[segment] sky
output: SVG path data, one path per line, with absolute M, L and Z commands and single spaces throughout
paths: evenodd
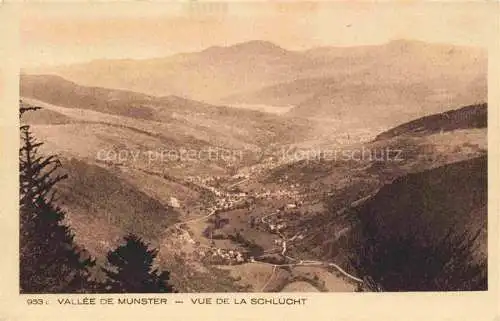
M 399 3 L 391 2 L 354 2 L 280 3 L 272 2 L 236 3 L 163 3 L 137 2 L 139 3 L 31 4 L 23 7 L 20 28 L 22 55 L 22 65 L 26 67 L 83 62 L 98 59 L 141 59 L 166 56 L 181 52 L 199 51 L 214 45 L 224 46 L 251 40 L 263 40 L 270 41 L 287 49 L 297 50 L 320 46 L 349 46 L 379 44 L 396 39 L 411 39 L 460 45 L 487 46 L 491 25 L 485 19 L 493 19 L 491 4 L 470 2 L 459 3 L 433 2 L 420 3 L 412 2 Z

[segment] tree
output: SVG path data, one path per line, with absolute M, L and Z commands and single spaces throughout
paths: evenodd
M 38 149 L 43 144 L 36 140 L 32 134 L 28 125 L 24 125 L 20 127 L 22 145 L 19 152 L 20 172 L 20 292 L 25 293 L 68 293 L 91 292 L 94 286 L 90 279 L 89 268 L 96 263 L 90 258 L 83 258 L 82 251 L 78 249 L 74 243 L 74 237 L 68 226 L 63 224 L 65 214 L 63 210 L 55 204 L 55 193 L 54 186 L 60 181 L 66 178 L 66 175 L 56 174 L 61 165 L 60 161 L 53 155 L 46 157 L 40 154 Z M 27 111 L 36 110 L 41 108 L 26 106 L 20 100 L 20 117 Z
M 107 257 L 110 268 L 102 268 L 108 279 L 106 282 L 106 290 L 112 293 L 165 293 L 176 292 L 168 282 L 170 277 L 169 272 L 165 271 L 160 272 L 156 269 L 153 269 L 153 263 L 158 253 L 157 249 L 149 249 L 147 244 L 135 235 L 130 234 L 124 237 L 125 244 L 119 246 L 113 251 L 108 252 Z

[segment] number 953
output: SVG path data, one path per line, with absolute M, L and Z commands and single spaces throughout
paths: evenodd
M 42 299 L 27 299 L 26 301 L 28 305 L 42 305 L 44 304 L 44 300 Z

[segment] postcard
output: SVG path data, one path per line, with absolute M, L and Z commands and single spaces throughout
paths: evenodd
M 5 2 L 0 7 L 2 19 L 1 114 L 2 243 L 3 251 L 0 320 L 106 319 L 259 320 L 269 319 L 364 320 L 375 318 L 386 320 L 499 320 L 498 299 L 499 65 L 500 49 L 498 2 L 480 2 L 82 2 L 35 3 Z

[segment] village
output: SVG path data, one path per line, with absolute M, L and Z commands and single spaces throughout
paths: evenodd
M 287 253 L 293 243 L 303 239 L 305 230 L 301 227 L 302 232 L 297 232 L 297 227 L 290 223 L 300 215 L 303 204 L 301 184 L 289 181 L 286 175 L 278 180 L 278 185 L 263 187 L 255 189 L 240 186 L 246 183 L 251 184 L 251 178 L 253 179 L 263 172 L 282 164 L 285 160 L 272 156 L 264 159 L 261 163 L 240 169 L 237 173 L 231 176 L 216 176 L 206 175 L 186 176 L 185 182 L 207 192 L 210 201 L 204 203 L 204 207 L 199 209 L 208 214 L 201 218 L 190 220 L 178 225 L 179 229 L 183 230 L 183 239 L 196 246 L 196 253 L 200 260 L 208 264 L 225 265 L 232 265 L 265 260 L 268 254 L 281 256 L 285 260 L 290 259 Z M 221 232 L 224 225 L 230 224 L 231 217 L 221 218 L 220 215 L 238 209 L 247 209 L 251 212 L 257 201 L 280 204 L 278 208 L 273 209 L 263 215 L 248 215 L 247 224 L 247 229 L 259 229 L 275 236 L 271 248 L 255 250 L 258 246 L 249 241 L 239 232 L 231 234 Z M 210 246 L 202 245 L 199 241 L 195 241 L 188 231 L 189 222 L 200 221 L 202 218 L 207 223 L 201 236 L 210 242 Z M 228 240 L 237 245 L 230 248 L 217 247 L 214 240 Z M 180 206 L 179 202 L 175 200 L 176 207 Z

